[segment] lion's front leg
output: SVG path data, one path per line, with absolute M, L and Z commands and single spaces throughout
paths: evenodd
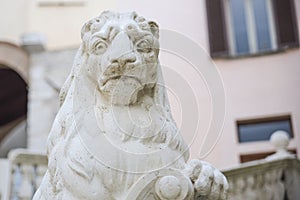
M 200 199 L 219 200 L 223 200 L 227 199 L 228 183 L 226 178 L 219 170 L 208 163 L 197 159 L 193 159 L 187 163 L 187 165 L 183 171 L 184 174 L 190 178 L 194 186 L 195 190 L 195 199 Z

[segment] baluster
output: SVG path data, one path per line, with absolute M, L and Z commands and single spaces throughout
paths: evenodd
M 276 169 L 278 170 L 273 170 L 271 171 L 271 175 L 272 179 L 271 180 L 272 182 L 271 187 L 274 194 L 274 196 L 272 200 L 283 200 L 284 198 L 284 192 L 285 190 L 284 185 L 281 180 L 282 174 L 282 169 Z
M 246 185 L 244 195 L 244 199 L 249 200 L 255 200 L 257 199 L 256 196 L 257 195 L 255 189 L 255 185 L 256 185 L 254 176 L 251 174 L 249 174 L 246 178 Z
M 228 195 L 228 199 L 235 199 L 236 192 L 235 181 L 234 179 L 230 179 L 228 180 L 229 186 Z
M 11 192 L 11 200 L 16 200 L 20 199 L 18 197 L 18 192 L 21 185 L 22 179 L 22 175 L 20 170 L 20 166 L 16 164 L 15 163 L 12 167 L 12 178 L 11 182 L 12 180 L 11 187 L 12 185 Z
M 33 166 L 31 165 L 23 164 L 22 166 L 21 164 L 22 181 L 18 194 L 19 199 L 22 200 L 31 200 L 33 195 L 33 187 L 32 183 L 33 173 Z
M 246 185 L 245 180 L 244 182 L 244 177 L 237 177 L 237 179 L 235 179 L 234 184 L 234 198 L 233 196 L 232 200 L 238 200 L 245 199 L 243 198 Z
M 40 185 L 44 176 L 45 172 L 46 174 L 47 166 L 45 165 L 37 165 L 36 168 L 36 172 L 35 176 L 36 174 L 35 181 L 35 189 L 37 189 Z
M 270 172 L 272 171 L 267 171 L 266 173 L 265 171 L 264 178 L 264 184 L 263 188 L 264 194 L 264 199 L 267 200 L 273 200 L 275 195 L 274 194 L 275 191 L 272 191 L 272 186 L 274 181 L 274 177 L 271 177 L 274 175 Z

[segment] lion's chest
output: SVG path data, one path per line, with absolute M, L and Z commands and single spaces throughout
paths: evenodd
M 101 109 L 100 112 L 97 112 L 97 121 L 101 130 L 114 141 L 118 141 L 139 140 L 146 140 L 159 134 L 163 130 L 166 123 L 166 120 L 161 113 L 157 106 L 152 106 L 147 107 L 136 106 L 130 107 L 114 107 L 110 109 Z
M 90 124 L 85 126 L 77 127 L 76 131 L 78 131 L 82 144 L 86 149 L 91 154 L 100 162 L 108 167 L 122 171 L 130 171 L 143 172 L 163 167 L 170 164 L 182 156 L 180 152 L 170 148 L 169 143 L 172 141 L 177 140 L 172 136 L 176 135 L 176 130 L 172 124 L 165 119 L 158 108 L 158 107 L 153 106 L 145 107 L 138 106 L 125 108 L 115 107 L 108 109 L 96 110 L 102 107 L 96 108 L 95 112 L 89 112 L 94 114 L 95 121 L 92 120 L 92 115 L 81 118 L 84 120 L 88 120 L 83 124 Z
M 127 141 L 119 145 L 115 143 L 111 143 L 109 150 L 104 142 L 110 142 L 108 141 L 97 141 L 98 146 L 95 148 L 90 143 L 88 147 L 81 139 L 79 134 L 64 143 L 64 148 L 57 148 L 58 156 L 60 153 L 57 169 L 65 171 L 62 173 L 63 181 L 71 190 L 77 191 L 78 195 L 82 195 L 86 197 L 90 194 L 97 194 L 102 192 L 100 188 L 107 188 L 117 195 L 126 193 L 142 174 L 148 173 L 152 171 L 158 170 L 171 165 L 178 167 L 177 163 L 181 156 L 179 152 L 175 152 L 166 146 L 155 144 L 144 144 L 137 141 Z M 91 185 L 92 182 L 93 187 L 84 188 L 79 185 Z M 99 149 L 96 153 L 93 149 Z M 117 182 L 111 180 L 121 180 Z M 102 155 L 108 155 L 106 157 Z
M 168 145 L 166 133 L 171 130 L 163 116 L 158 108 L 153 107 L 136 107 L 104 109 L 100 107 L 94 108 L 96 110 L 79 111 L 74 119 L 74 128 L 70 128 L 66 129 L 66 137 L 61 139 L 58 146 L 53 153 L 60 156 L 53 156 L 52 161 L 58 159 L 57 164 L 58 168 L 65 171 L 69 171 L 68 176 L 64 175 L 65 183 L 69 185 L 69 188 L 75 188 L 82 194 L 88 195 L 95 188 L 87 189 L 88 193 L 83 191 L 76 185 L 82 185 L 78 183 L 89 185 L 92 181 L 97 186 L 103 185 L 107 188 L 112 188 L 117 191 L 127 191 L 134 182 L 140 177 L 141 173 L 146 173 L 172 165 L 177 168 L 182 160 L 181 152 L 171 149 Z M 111 183 L 111 180 L 120 180 L 121 176 L 122 181 L 115 183 Z

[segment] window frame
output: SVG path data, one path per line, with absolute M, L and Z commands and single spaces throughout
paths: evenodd
M 87 0 L 37 0 L 37 5 L 40 7 L 71 7 L 84 6 L 87 2 Z
M 252 153 L 248 154 L 241 154 L 239 155 L 240 163 L 250 162 L 253 161 L 263 159 L 277 152 L 273 151 L 269 151 L 267 152 Z M 291 149 L 286 150 L 292 154 L 298 155 L 297 154 L 297 150 L 295 148 L 291 148 Z
M 262 140 L 250 141 L 246 141 L 242 142 L 241 139 L 239 130 L 239 126 L 242 125 L 246 125 L 264 123 L 280 121 L 283 121 L 288 120 L 289 122 L 291 134 L 291 138 L 289 139 L 293 139 L 295 136 L 293 128 L 292 118 L 291 115 L 281 115 L 279 116 L 272 116 L 268 117 L 256 118 L 248 119 L 236 120 L 236 130 L 237 140 L 238 144 L 247 144 L 255 142 L 265 142 L 270 140 Z
M 288 49 L 292 49 L 299 48 L 299 36 L 298 21 L 295 4 L 295 0 L 266 0 L 267 4 L 267 12 L 271 44 L 271 50 L 261 51 L 255 51 L 255 43 L 259 43 L 256 41 L 251 43 L 251 49 L 253 53 L 248 53 L 239 55 L 235 53 L 233 33 L 232 28 L 230 28 L 230 13 L 228 9 L 230 5 L 228 0 L 206 0 L 206 11 L 209 46 L 209 50 L 211 58 L 216 59 L 220 58 L 233 59 L 262 56 L 284 52 Z M 285 23 L 283 22 L 289 18 L 290 23 Z M 255 40 L 253 36 L 257 34 L 252 34 L 251 41 Z M 248 25 L 253 27 L 253 23 L 252 24 Z M 252 0 L 244 0 L 249 2 Z M 257 30 L 253 29 L 253 33 Z M 288 30 L 286 31 L 280 31 L 282 30 Z M 283 13 L 283 17 L 281 17 Z

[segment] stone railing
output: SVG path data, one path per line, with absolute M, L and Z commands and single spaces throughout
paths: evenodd
M 287 151 L 287 148 L 289 144 L 289 137 L 287 133 L 281 130 L 278 130 L 271 135 L 270 142 L 276 150 L 275 154 L 269 156 L 264 159 L 250 162 L 243 164 L 234 169 L 223 171 L 229 183 L 229 200 L 240 200 L 242 199 L 249 200 L 263 199 L 264 200 L 297 200 L 300 196 L 300 192 L 299 188 L 300 184 L 300 161 L 292 154 Z
M 10 169 L 8 172 L 10 176 L 7 181 L 9 183 L 5 189 L 8 190 L 7 195 L 2 197 L 2 200 L 31 200 L 36 189 L 40 184 L 45 172 L 47 168 L 47 157 L 44 155 L 30 152 L 24 149 L 17 149 L 10 152 L 8 158 Z
M 256 199 L 271 200 L 295 200 L 300 196 L 300 192 L 299 188 L 300 184 L 300 161 L 294 158 L 286 158 L 272 161 L 262 160 L 255 161 L 243 164 L 236 168 L 224 171 L 223 172 L 230 183 L 228 200 L 252 200 Z M 8 172 L 10 175 L 7 179 L 8 187 L 6 188 L 8 196 L 2 193 L 2 200 L 30 200 L 39 185 L 47 167 L 47 157 L 44 155 L 32 153 L 25 150 L 14 150 L 9 155 L 9 163 Z M 145 199 L 141 197 L 150 196 L 153 190 L 146 184 L 138 184 L 129 195 L 139 196 L 139 199 Z M 152 180 L 147 182 L 153 184 L 152 178 L 154 180 L 159 178 L 158 174 L 154 176 L 150 174 L 147 180 Z M 145 179 L 141 182 L 144 183 Z M 140 191 L 134 191 L 138 189 Z
M 242 165 L 237 168 L 229 170 L 223 172 L 227 178 L 229 182 L 229 195 L 228 199 L 233 200 L 243 200 L 241 199 L 250 200 L 254 199 L 273 200 L 297 200 L 300 196 L 300 192 L 299 188 L 300 184 L 300 160 L 287 158 L 286 159 L 271 161 L 261 160 L 247 163 Z

